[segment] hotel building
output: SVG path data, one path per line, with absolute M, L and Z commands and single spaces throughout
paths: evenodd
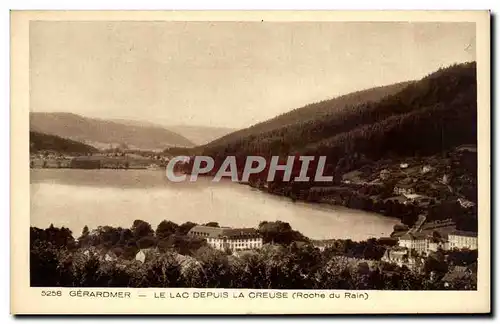
M 252 228 L 235 228 L 213 227 L 197 225 L 189 231 L 188 235 L 195 237 L 206 239 L 207 243 L 215 249 L 224 250 L 229 249 L 233 251 L 252 249 L 258 249 L 262 247 L 263 243 L 262 237 L 256 229 Z

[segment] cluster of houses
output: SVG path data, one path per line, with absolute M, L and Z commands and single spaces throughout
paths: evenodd
M 381 261 L 393 263 L 400 265 L 404 265 L 414 266 L 418 264 L 420 257 L 426 256 L 434 252 L 441 250 L 460 250 L 464 249 L 471 250 L 478 250 L 478 237 L 476 232 L 462 231 L 454 230 L 448 233 L 435 235 L 436 231 L 432 232 L 426 231 L 420 231 L 414 232 L 411 230 L 399 238 L 398 245 L 386 251 Z

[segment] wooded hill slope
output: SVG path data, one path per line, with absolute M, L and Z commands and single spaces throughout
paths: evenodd
M 319 120 L 335 114 L 341 113 L 354 105 L 369 102 L 375 102 L 406 87 L 410 82 L 400 83 L 368 89 L 351 93 L 334 98 L 311 104 L 293 110 L 247 128 L 233 132 L 214 141 L 206 145 L 207 148 L 229 144 L 253 136 L 268 134 L 273 131 L 277 131 L 291 125 L 298 124 L 304 124 L 315 120 Z
M 96 148 L 86 144 L 79 142 L 63 138 L 58 136 L 45 134 L 37 132 L 30 131 L 30 152 L 33 153 L 40 151 L 52 151 L 60 153 L 72 153 L 83 154 L 99 152 Z
M 381 96 L 378 101 L 363 100 L 360 94 L 354 104 L 345 103 L 339 106 L 335 106 L 342 97 L 318 104 L 325 108 L 314 110 L 307 106 L 292 113 L 295 115 L 304 114 L 303 120 L 267 131 L 253 132 L 252 129 L 266 129 L 265 123 L 256 125 L 246 130 L 233 133 L 200 148 L 201 154 L 213 156 L 218 161 L 228 155 L 234 155 L 242 157 L 249 155 L 259 155 L 263 156 L 303 154 L 308 155 L 326 155 L 330 163 L 335 163 L 337 167 L 343 171 L 357 167 L 357 161 L 363 159 L 376 160 L 384 157 L 434 154 L 460 144 L 475 144 L 477 140 L 476 66 L 475 61 L 451 66 L 437 71 L 418 81 L 386 87 L 386 96 Z M 279 119 L 289 117 L 278 117 L 266 123 L 276 125 Z

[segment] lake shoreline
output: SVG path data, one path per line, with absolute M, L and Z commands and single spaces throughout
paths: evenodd
M 368 239 L 389 236 L 398 220 L 378 214 L 330 204 L 302 202 L 294 203 L 277 195 L 273 195 L 228 181 L 214 183 L 201 177 L 196 183 L 167 183 L 159 171 L 137 170 L 119 170 L 31 169 L 31 226 L 46 227 L 51 224 L 68 227 L 77 234 L 87 225 L 92 228 L 108 225 L 115 226 L 127 226 L 136 219 L 145 219 L 155 226 L 161 221 L 167 219 L 178 223 L 185 219 L 200 223 L 216 221 L 225 226 L 238 227 L 257 226 L 261 220 L 271 221 L 280 220 L 290 223 L 293 227 L 312 239 L 351 239 L 357 241 Z

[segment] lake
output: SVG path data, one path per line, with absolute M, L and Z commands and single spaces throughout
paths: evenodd
M 289 223 L 296 230 L 313 239 L 348 238 L 355 240 L 362 240 L 372 237 L 388 236 L 392 231 L 393 225 L 398 224 L 399 220 L 372 213 L 335 206 L 294 202 L 287 198 L 271 195 L 245 185 L 224 181 L 215 184 L 208 178 L 199 178 L 197 182 L 176 183 L 168 182 L 163 171 L 143 170 L 89 170 L 67 169 L 31 169 L 31 225 L 45 229 L 52 223 L 58 227 L 64 226 L 71 229 L 75 237 L 79 236 L 85 224 L 91 229 L 104 225 L 130 227 L 135 219 L 140 219 L 148 222 L 155 228 L 163 220 L 170 220 L 179 224 L 189 221 L 198 223 L 217 222 L 222 226 L 239 227 L 257 227 L 259 222 L 280 220 Z

